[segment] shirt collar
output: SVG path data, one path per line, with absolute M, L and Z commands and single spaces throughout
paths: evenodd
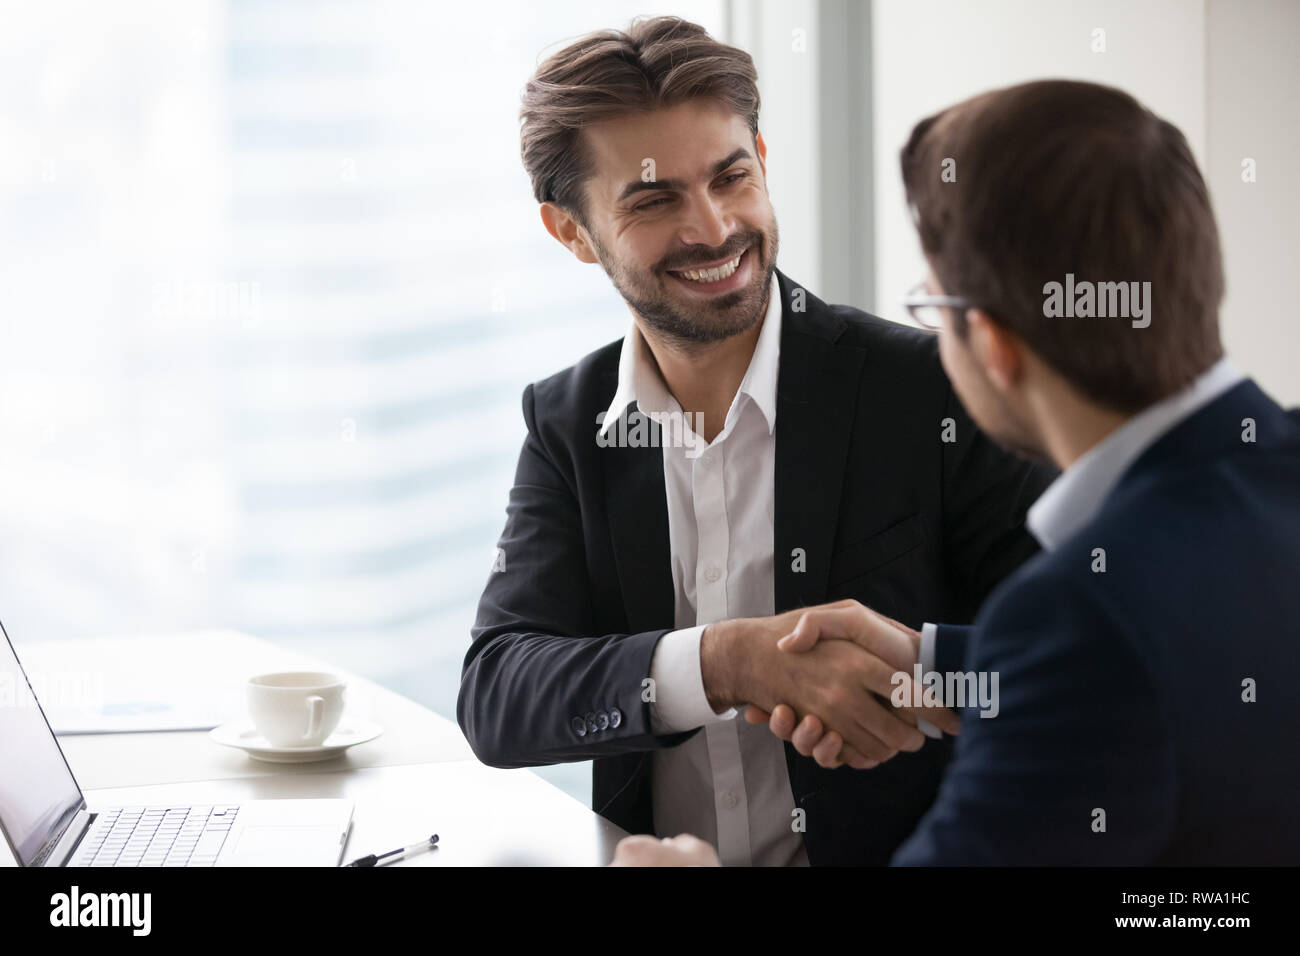
M 1028 510 L 1025 524 L 1046 550 L 1051 550 L 1092 520 L 1129 465 L 1169 430 L 1242 380 L 1243 376 L 1225 356 L 1200 376 L 1188 387 L 1143 410 L 1090 449 L 1054 481 Z
M 634 319 L 623 340 L 619 361 L 618 382 L 614 396 L 603 417 L 600 433 L 605 434 L 621 416 L 629 404 L 635 401 L 641 411 L 647 414 L 680 410 L 680 406 L 669 392 L 640 330 Z M 770 435 L 775 428 L 776 395 L 783 310 L 778 280 L 773 272 L 767 308 L 751 360 L 727 415 L 726 428 L 730 426 L 741 406 L 741 395 L 747 396 L 763 413 Z

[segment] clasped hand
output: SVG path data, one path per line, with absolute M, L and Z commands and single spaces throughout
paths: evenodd
M 921 634 L 850 599 L 770 617 L 721 622 L 701 649 L 702 669 L 719 678 L 712 697 L 725 706 L 735 694 L 749 695 L 744 719 L 754 724 L 767 722 L 772 732 L 823 767 L 869 769 L 905 750 L 916 751 L 925 743 L 915 724 L 922 717 L 943 731 L 954 735 L 961 729 L 958 715 L 942 707 L 931 691 L 913 686 L 912 669 L 919 657 Z M 687 833 L 666 840 L 644 835 L 628 837 L 619 843 L 613 866 L 719 866 L 718 857 L 712 846 Z M 901 698 L 924 701 L 924 708 L 898 707 L 890 698 L 897 687 L 920 696 Z
M 944 732 L 955 735 L 961 730 L 959 716 L 942 706 L 929 689 L 916 687 L 911 673 L 919 657 L 921 634 L 853 600 L 844 600 L 756 621 L 768 632 L 788 630 L 774 645 L 784 657 L 784 678 L 767 683 L 764 698 L 749 700 L 744 717 L 749 723 L 768 723 L 770 731 L 825 768 L 869 769 L 897 755 L 898 751 L 919 751 L 926 737 L 916 728 L 917 719 L 925 719 Z M 925 702 L 922 708 L 894 706 L 892 692 L 902 688 L 901 699 Z

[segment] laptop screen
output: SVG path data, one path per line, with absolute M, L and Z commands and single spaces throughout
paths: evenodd
M 6 633 L 0 624 L 0 698 L 0 825 L 20 865 L 28 866 L 42 859 L 59 839 L 83 803 L 82 794 L 22 669 Z

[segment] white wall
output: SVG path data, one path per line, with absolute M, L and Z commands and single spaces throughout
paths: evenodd
M 899 319 L 898 298 L 924 275 L 924 261 L 905 209 L 897 156 L 917 120 L 980 91 L 1037 78 L 1060 77 L 1084 79 L 1123 88 L 1183 131 L 1209 183 L 1224 241 L 1229 293 L 1223 316 L 1226 345 L 1239 366 L 1285 404 L 1300 403 L 1300 326 L 1287 307 L 1289 270 L 1300 256 L 1300 193 L 1286 163 L 1300 152 L 1300 126 L 1295 99 L 1300 90 L 1300 4 L 1290 0 L 1096 0 L 1070 3 L 1039 0 L 876 0 L 873 6 L 875 208 L 876 230 L 874 312 Z M 1247 155 L 1258 160 L 1259 181 L 1249 185 L 1240 182 L 1240 160 Z M 1092 52 L 1093 30 L 1105 30 L 1105 52 Z
M 1204 58 L 1190 53 L 1204 49 L 1203 5 L 1182 0 L 1063 3 L 1034 0 L 984 0 L 976 4 L 952 0 L 876 0 L 874 21 L 877 310 L 890 318 L 899 317 L 898 299 L 925 274 L 924 261 L 905 206 L 897 156 L 917 121 L 975 93 L 1032 79 L 1059 77 L 1084 79 L 1124 88 L 1181 128 L 1201 163 L 1204 155 Z M 1092 30 L 1105 29 L 1106 52 L 1091 53 Z
M 1212 193 L 1223 240 L 1228 286 L 1222 321 L 1225 344 L 1234 361 L 1283 404 L 1300 405 L 1300 308 L 1294 303 L 1297 267 L 1300 262 L 1300 189 L 1295 168 L 1300 149 L 1300 5 L 1295 0 L 1210 0 L 1207 6 L 1207 164 L 1204 171 Z M 1256 160 L 1256 182 L 1242 182 L 1242 159 Z

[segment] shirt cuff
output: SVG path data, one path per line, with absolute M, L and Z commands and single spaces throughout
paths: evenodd
M 933 671 L 935 662 L 936 653 L 937 625 L 932 623 L 924 623 L 921 632 L 921 639 L 919 653 L 922 677 Z M 926 736 L 935 739 L 942 738 L 942 732 L 935 726 L 928 721 L 918 718 L 917 728 Z
M 650 702 L 651 731 L 658 735 L 685 732 L 705 725 L 733 719 L 737 713 L 734 707 L 717 714 L 709 704 L 703 684 L 699 653 L 700 641 L 705 625 L 668 632 L 658 641 L 652 657 L 650 675 L 655 698 Z

